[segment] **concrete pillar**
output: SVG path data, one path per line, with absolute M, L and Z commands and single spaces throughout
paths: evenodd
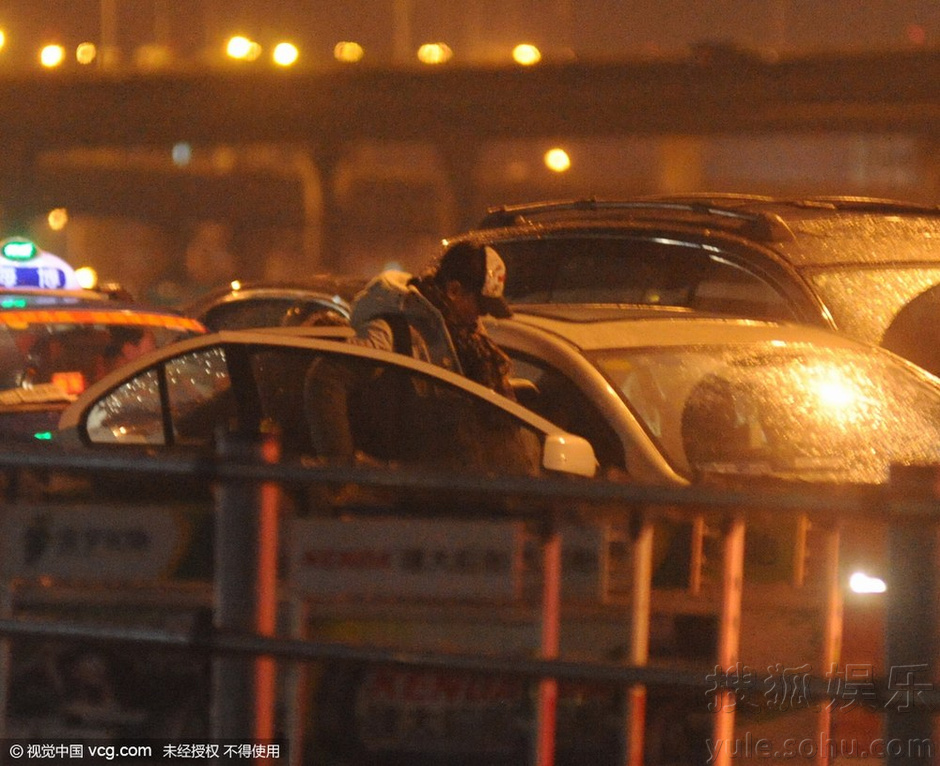
M 698 136 L 684 135 L 666 135 L 659 140 L 659 157 L 658 174 L 654 181 L 657 191 L 664 194 L 703 191 L 706 183 L 703 165 L 703 155 L 704 139 Z
M 320 186 L 320 235 L 317 256 L 317 267 L 324 271 L 341 271 L 343 267 L 343 254 L 345 250 L 343 238 L 341 213 L 338 202 L 336 176 L 345 155 L 344 149 L 339 141 L 331 138 L 326 138 L 311 148 L 311 155 L 319 172 Z
M 16 234 L 28 236 L 31 222 L 36 215 L 42 212 L 39 208 L 39 194 L 35 181 L 35 170 L 37 163 L 37 152 L 35 148 L 21 143 L 9 143 L 0 148 L 0 233 L 4 237 Z
M 451 193 L 451 203 L 448 207 L 451 212 L 445 225 L 445 235 L 457 233 L 473 227 L 484 213 L 476 198 L 476 187 L 474 175 L 482 149 L 479 139 L 465 135 L 451 137 L 437 146 L 442 158 L 447 178 L 447 183 Z

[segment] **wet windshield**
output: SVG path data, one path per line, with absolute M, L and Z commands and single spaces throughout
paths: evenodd
M 937 462 L 940 458 L 940 389 L 929 376 L 918 374 L 886 354 L 788 343 L 766 343 L 746 346 L 668 348 L 652 350 L 613 350 L 597 353 L 593 360 L 605 372 L 673 465 L 687 475 L 698 473 L 750 474 L 816 481 L 884 482 L 892 462 Z
M 855 266 L 851 268 L 811 272 L 807 275 L 815 290 L 829 309 L 838 329 L 850 336 L 880 345 L 885 332 L 902 308 L 913 299 L 940 282 L 940 267 L 921 264 L 902 267 L 879 268 Z

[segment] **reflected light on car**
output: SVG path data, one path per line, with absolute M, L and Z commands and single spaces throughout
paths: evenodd
M 856 400 L 855 392 L 841 381 L 830 378 L 818 381 L 816 385 L 816 392 L 821 403 L 827 407 L 834 410 L 845 410 L 851 406 Z
M 880 578 L 871 576 L 861 571 L 852 574 L 849 579 L 849 586 L 852 592 L 859 594 L 876 594 L 886 592 L 886 583 Z

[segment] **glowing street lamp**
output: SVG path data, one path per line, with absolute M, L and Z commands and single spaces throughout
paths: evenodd
M 75 53 L 76 60 L 79 64 L 86 65 L 93 63 L 97 57 L 97 48 L 95 44 L 90 42 L 83 42 L 77 46 Z
M 552 171 L 557 173 L 561 173 L 570 169 L 571 163 L 570 157 L 564 149 L 555 147 L 547 151 L 544 156 L 544 161 L 547 168 Z
M 40 52 L 39 58 L 42 66 L 48 68 L 54 68 L 60 66 L 63 62 L 65 58 L 65 50 L 63 46 L 56 44 L 51 44 L 43 47 Z
M 420 46 L 417 53 L 417 57 L 423 64 L 436 65 L 445 63 L 451 59 L 453 55 L 453 51 L 444 43 L 427 43 Z
M 347 63 L 356 63 L 362 60 L 364 53 L 363 47 L 358 43 L 350 41 L 343 41 L 335 44 L 333 53 L 335 60 Z
M 260 44 L 241 35 L 237 35 L 229 39 L 226 46 L 226 54 L 232 59 L 248 61 L 255 61 L 260 55 L 262 50 Z
M 525 43 L 515 46 L 512 53 L 513 60 L 518 64 L 522 66 L 531 66 L 540 62 L 541 58 L 541 52 L 535 45 Z
M 297 47 L 291 43 L 287 42 L 281 42 L 276 45 L 272 53 L 272 59 L 274 63 L 280 66 L 287 67 L 293 65 L 299 59 L 299 51 Z

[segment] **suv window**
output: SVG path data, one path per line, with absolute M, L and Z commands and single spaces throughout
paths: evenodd
M 794 319 L 795 315 L 783 295 L 761 278 L 700 245 L 673 240 L 621 236 L 579 235 L 503 241 L 494 244 L 507 265 L 506 295 L 511 302 L 519 304 L 542 303 L 620 303 L 677 306 L 726 314 L 756 316 L 772 319 Z

